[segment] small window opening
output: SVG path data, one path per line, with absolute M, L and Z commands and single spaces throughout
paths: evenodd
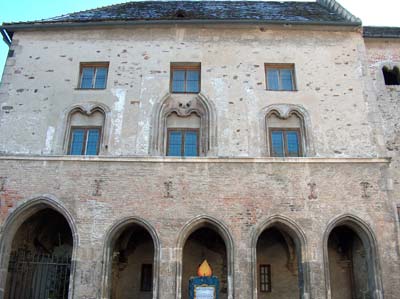
M 393 69 L 389 69 L 386 65 L 382 70 L 383 72 L 385 83 L 385 85 L 400 85 L 400 72 L 398 67 L 394 67 Z
M 185 18 L 186 16 L 184 11 L 180 10 L 178 10 L 175 15 L 177 18 Z
M 271 287 L 271 265 L 269 265 L 261 264 L 259 269 L 260 271 L 259 275 L 260 277 L 260 291 L 263 292 L 271 292 L 272 288 Z
M 144 292 L 151 292 L 153 287 L 152 288 L 153 272 L 152 264 L 142 264 L 141 275 L 141 291 Z

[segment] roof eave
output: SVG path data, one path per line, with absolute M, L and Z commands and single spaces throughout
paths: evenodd
M 67 22 L 30 23 L 4 23 L 0 28 L 1 32 L 5 37 L 4 31 L 10 38 L 14 32 L 24 30 L 50 29 L 65 28 L 82 28 L 112 26 L 129 26 L 152 25 L 168 25 L 191 24 L 232 24 L 269 25 L 304 25 L 333 26 L 356 27 L 361 26 L 361 22 L 343 21 L 299 21 L 277 20 L 220 20 L 199 19 L 195 20 L 121 20 L 111 21 Z M 8 39 L 11 43 L 12 38 Z

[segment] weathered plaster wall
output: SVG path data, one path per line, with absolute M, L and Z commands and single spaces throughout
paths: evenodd
M 202 73 L 201 92 L 216 106 L 218 147 L 213 154 L 221 156 L 261 156 L 265 151 L 265 139 L 261 121 L 263 108 L 274 103 L 280 103 L 301 105 L 310 114 L 312 138 L 316 156 L 335 157 L 378 156 L 368 119 L 363 95 L 362 70 L 358 52 L 363 49 L 363 40 L 358 32 L 341 31 L 333 28 L 325 31 L 295 30 L 280 27 L 234 26 L 217 26 L 133 27 L 125 29 L 105 29 L 31 32 L 16 32 L 13 43 L 14 57 L 8 59 L 0 92 L 0 152 L 24 154 L 63 154 L 65 113 L 73 104 L 94 101 L 107 105 L 111 110 L 110 138 L 105 141 L 109 148 L 101 153 L 109 155 L 148 155 L 149 149 L 153 108 L 169 91 L 170 62 L 201 62 Z M 297 92 L 265 91 L 264 63 L 295 63 Z M 77 90 L 79 74 L 79 62 L 110 61 L 107 90 Z
M 368 98 L 368 103 L 370 110 L 374 112 L 374 118 L 375 126 L 380 129 L 380 135 L 379 139 L 383 149 L 384 155 L 393 158 L 390 167 L 391 184 L 392 186 L 389 195 L 392 201 L 392 221 L 397 223 L 397 237 L 394 241 L 397 245 L 397 250 L 400 250 L 400 234 L 399 230 L 400 216 L 397 207 L 400 207 L 400 116 L 399 112 L 400 96 L 400 86 L 386 86 L 383 75 L 382 68 L 385 66 L 392 68 L 395 66 L 400 67 L 400 39 L 365 39 L 366 51 L 366 59 L 371 78 L 370 95 Z M 400 272 L 396 272 L 392 275 L 398 280 L 400 280 Z
M 2 221 L 27 199 L 45 194 L 55 198 L 71 213 L 79 238 L 79 244 L 76 248 L 76 272 L 74 278 L 74 298 L 99 298 L 100 294 L 106 233 L 113 224 L 127 217 L 135 216 L 146 220 L 155 230 L 160 240 L 161 253 L 157 259 L 160 267 L 159 279 L 159 298 L 168 299 L 175 298 L 178 252 L 183 248 L 177 248 L 178 239 L 185 224 L 199 215 L 207 215 L 224 223 L 233 241 L 233 268 L 232 285 L 235 298 L 252 298 L 252 255 L 252 237 L 256 229 L 270 217 L 278 214 L 292 220 L 304 232 L 306 243 L 302 249 L 305 273 L 309 279 L 307 290 L 312 298 L 326 298 L 326 291 L 323 252 L 323 237 L 329 223 L 339 216 L 345 214 L 355 215 L 367 223 L 375 235 L 378 246 L 373 248 L 378 254 L 378 281 L 382 281 L 385 298 L 399 298 L 398 281 L 394 273 L 399 273 L 399 259 L 395 244 L 396 233 L 391 204 L 387 197 L 387 164 L 382 160 L 368 160 L 362 163 L 347 161 L 307 161 L 294 159 L 290 162 L 256 161 L 251 160 L 239 162 L 233 159 L 210 161 L 199 159 L 186 162 L 182 160 L 169 160 L 127 159 L 100 161 L 75 158 L 20 160 L 1 158 L 0 172 L 6 179 L 1 193 Z M 2 238 L 10 232 L 2 231 Z M 368 183 L 369 188 L 364 188 L 363 182 Z

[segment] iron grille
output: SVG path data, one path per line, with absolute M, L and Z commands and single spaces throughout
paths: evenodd
M 71 262 L 71 257 L 42 254 L 37 254 L 33 255 L 28 252 L 21 251 L 11 253 L 8 274 L 8 299 L 68 299 L 68 293 Z

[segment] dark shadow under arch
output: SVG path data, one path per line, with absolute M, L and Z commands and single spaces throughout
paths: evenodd
M 0 288 L 0 299 L 4 298 L 4 294 L 5 290 L 12 243 L 16 233 L 23 223 L 31 217 L 42 210 L 46 209 L 50 209 L 55 211 L 65 218 L 71 231 L 73 244 L 71 267 L 70 273 L 68 298 L 74 298 L 74 281 L 76 269 L 76 265 L 77 249 L 79 245 L 79 238 L 77 228 L 74 219 L 69 211 L 64 207 L 62 203 L 53 197 L 48 195 L 44 195 L 23 201 L 15 210 L 10 213 L 4 222 L 0 237 L 0 269 L 1 273 Z
M 331 283 L 329 263 L 328 244 L 329 237 L 334 229 L 342 226 L 347 227 L 353 231 L 361 240 L 367 255 L 368 267 L 368 278 L 371 288 L 372 299 L 383 299 L 383 290 L 381 276 L 381 270 L 379 260 L 379 253 L 377 245 L 378 244 L 374 233 L 370 226 L 360 218 L 354 215 L 349 214 L 345 214 L 336 217 L 332 220 L 329 223 L 323 237 L 323 254 L 324 258 L 325 280 L 327 299 L 331 299 Z
M 111 280 L 112 270 L 112 254 L 116 242 L 125 230 L 132 226 L 136 225 L 144 229 L 152 238 L 154 249 L 153 272 L 153 292 L 152 298 L 157 299 L 159 296 L 159 282 L 160 244 L 159 238 L 154 228 L 145 220 L 139 217 L 126 217 L 115 222 L 106 233 L 105 237 L 103 253 L 102 280 L 101 298 L 110 298 L 112 284 Z
M 300 227 L 292 220 L 284 216 L 279 215 L 275 215 L 270 217 L 258 225 L 254 230 L 252 236 L 251 243 L 252 257 L 251 261 L 252 267 L 252 289 L 253 293 L 252 298 L 257 299 L 258 293 L 257 264 L 257 247 L 258 241 L 263 232 L 267 231 L 268 229 L 275 228 L 289 236 L 293 241 L 295 246 L 298 264 L 299 290 L 301 298 L 309 298 L 311 289 L 310 282 L 308 261 L 307 254 L 307 243 L 305 235 Z
M 227 283 L 228 287 L 227 294 L 228 299 L 234 299 L 234 290 L 233 286 L 234 278 L 234 244 L 230 233 L 226 225 L 222 222 L 210 216 L 204 215 L 199 215 L 185 224 L 178 237 L 176 253 L 177 257 L 176 280 L 176 298 L 180 299 L 182 295 L 182 271 L 183 249 L 187 240 L 192 233 L 202 228 L 208 228 L 215 231 L 223 240 L 225 244 L 227 257 Z

